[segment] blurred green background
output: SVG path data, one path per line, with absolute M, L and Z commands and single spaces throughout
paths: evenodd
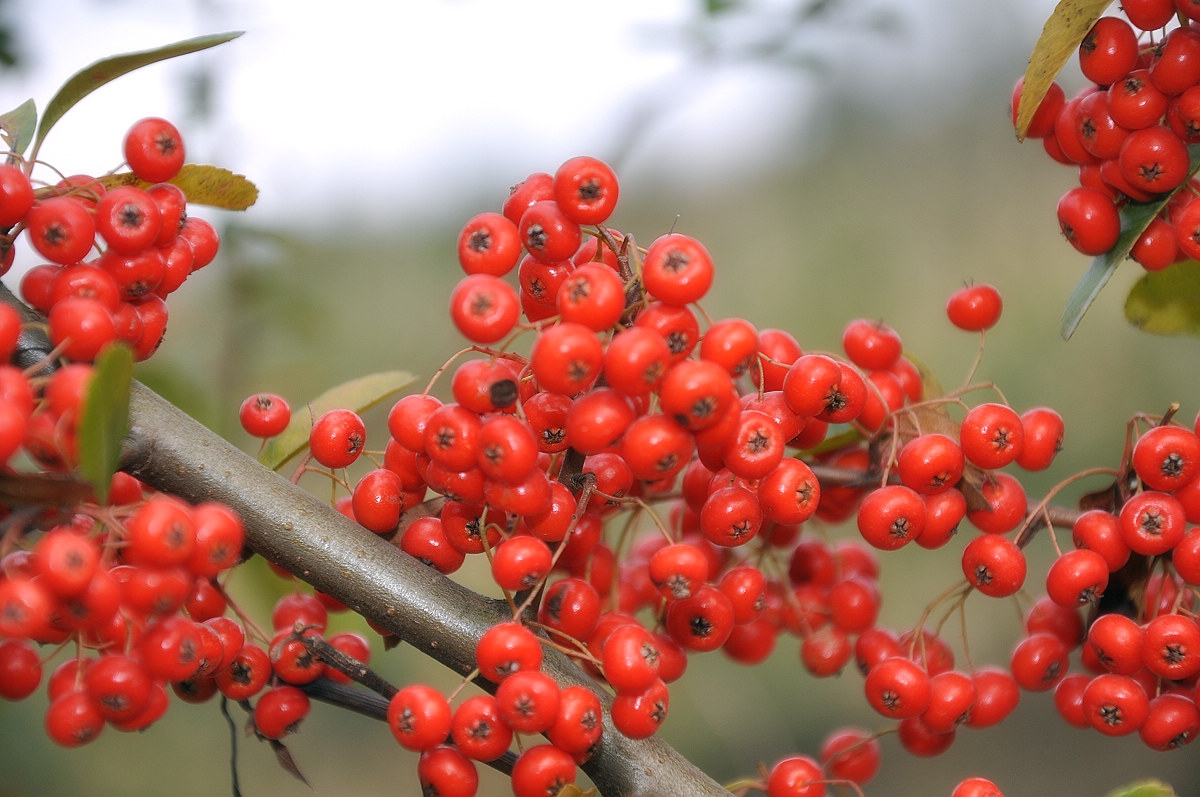
M 1004 318 L 988 336 L 980 378 L 995 381 L 1017 410 L 1050 404 L 1067 420 L 1066 447 L 1052 471 L 1025 480 L 1031 497 L 1085 466 L 1116 465 L 1132 413 L 1160 413 L 1174 400 L 1189 423 L 1197 411 L 1198 341 L 1147 336 L 1123 322 L 1122 303 L 1137 267 L 1122 267 L 1068 343 L 1057 334 L 1064 301 L 1087 264 L 1058 235 L 1053 208 L 1076 174 L 1046 158 L 1038 142 L 1017 143 L 1009 122 L 1009 94 L 1052 3 L 898 2 L 673 4 L 653 26 L 631 32 L 648 51 L 681 55 L 680 70 L 625 97 L 606 98 L 603 71 L 583 56 L 600 47 L 585 24 L 564 41 L 529 41 L 530 20 L 555 13 L 547 4 L 514 2 L 511 48 L 530 58 L 526 75 L 573 58 L 589 66 L 564 104 L 589 108 L 589 126 L 555 132 L 541 152 L 520 146 L 522 129 L 495 130 L 492 146 L 462 146 L 468 131 L 439 129 L 454 151 L 430 153 L 431 183 L 390 180 L 386 163 L 378 186 L 313 182 L 294 211 L 272 204 L 298 181 L 256 173 L 267 215 L 198 212 L 222 225 L 223 253 L 172 299 L 167 342 L 137 376 L 209 425 L 252 450 L 236 425 L 236 407 L 251 391 L 279 391 L 297 406 L 332 385 L 367 372 L 399 368 L 418 373 L 421 386 L 463 343 L 445 314 L 446 296 L 459 277 L 453 249 L 458 227 L 476 212 L 499 208 L 510 184 L 585 151 L 615 163 L 623 195 L 612 225 L 644 243 L 673 227 L 702 239 L 718 263 L 717 281 L 703 308 L 714 318 L 736 316 L 791 331 L 807 350 L 836 350 L 844 323 L 858 316 L 886 320 L 945 387 L 961 383 L 975 354 L 978 338 L 955 331 L 943 317 L 945 298 L 969 280 L 992 282 L 1005 296 Z M 721 782 L 752 775 L 756 766 L 797 751 L 814 754 L 825 734 L 844 724 L 885 728 L 862 699 L 858 674 L 816 681 L 797 664 L 798 641 L 783 638 L 766 666 L 742 668 L 717 653 L 693 658 L 686 676 L 675 685 L 663 737 Z M 1048 694 L 1025 694 L 1018 712 L 996 729 L 962 731 L 950 751 L 933 760 L 914 759 L 885 735 L 883 770 L 865 792 L 900 797 L 944 794 L 969 773 L 992 777 L 1008 795 L 1101 795 L 1118 784 L 1153 775 L 1173 783 L 1181 795 L 1200 793 L 1200 770 L 1191 751 L 1150 753 L 1135 739 L 1112 740 L 1059 722 Z M 58 750 L 40 732 L 43 697 L 0 706 L 0 795 L 217 795 L 229 793 L 229 731 L 216 705 L 173 704 L 164 719 L 145 734 L 107 733 L 83 750 Z M 213 54 L 200 70 L 169 74 L 187 103 L 166 107 L 196 120 L 203 158 L 242 170 L 238 142 L 306 137 L 331 160 L 354 160 L 359 138 L 387 138 L 369 108 L 337 108 L 337 96 L 317 96 L 299 128 L 292 118 L 272 127 L 222 108 L 244 77 Z M 416 794 L 415 757 L 399 748 L 381 724 L 318 705 L 288 746 L 318 795 Z M 237 4 L 95 2 L 65 4 L 98 20 L 92 49 L 129 20 L 145 46 L 243 24 Z M 883 556 L 884 625 L 910 627 L 930 599 L 960 578 L 957 545 L 941 551 L 905 550 Z M 13 106 L 48 47 L 73 48 L 34 24 L 44 5 L 3 0 L 0 9 L 15 66 Z M 967 608 L 974 664 L 1005 662 L 1020 630 L 1014 605 L 972 599 Z M 238 735 L 243 795 L 308 793 L 277 766 L 269 750 Z M 393 681 L 423 680 L 451 689 L 456 679 L 403 647 L 387 653 L 375 644 L 376 665 Z M 253 567 L 234 582 L 248 607 L 262 616 L 283 586 Z M 486 72 L 447 87 L 447 102 L 470 103 L 470 89 L 528 100 L 519 81 L 488 79 Z M 351 84 L 380 79 L 353 61 L 313 53 L 336 78 Z M 104 115 L 104 102 L 135 102 L 116 85 L 74 111 L 83 126 Z M 397 48 L 416 36 L 433 38 L 455 58 L 456 28 L 395 29 Z M 431 74 L 387 76 L 379 102 L 405 104 L 405 80 L 437 83 Z M 148 33 L 145 11 L 177 6 L 187 23 Z M 249 20 L 269 33 L 287 8 L 247 2 Z M 1030 555 L 1043 567 L 1052 554 L 1048 539 L 1038 538 Z M 485 775 L 481 794 L 507 794 L 506 780 Z M 446 14 L 479 10 L 471 3 L 429 2 Z M 618 15 L 601 4 L 583 4 L 585 20 Z M 529 107 L 531 129 L 546 119 L 554 105 Z M 426 109 L 410 105 L 406 124 L 421 126 Z M 813 529 L 836 539 L 857 533 L 851 528 Z M 364 25 L 371 5 L 349 4 Z M 1087 481 L 1063 500 L 1101 485 Z M 342 616 L 337 628 L 364 628 Z

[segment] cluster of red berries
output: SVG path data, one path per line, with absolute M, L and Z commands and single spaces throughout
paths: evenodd
M 1046 573 L 1047 596 L 1013 654 L 1012 671 L 1025 689 L 1054 690 L 1056 707 L 1070 724 L 1114 736 L 1137 733 L 1150 749 L 1169 750 L 1191 743 L 1200 731 L 1200 628 L 1196 620 L 1195 589 L 1200 583 L 1200 528 L 1186 528 L 1200 521 L 1200 437 L 1195 429 L 1166 423 L 1150 428 L 1133 444 L 1127 474 L 1133 487 L 1117 507 L 1088 509 L 1079 516 L 1071 529 L 1075 548 L 1062 553 Z M 1081 671 L 1069 674 L 1069 656 L 1078 649 Z M 1077 609 L 1093 609 L 1086 627 Z
M 63 661 L 45 681 L 50 701 L 45 720 L 46 733 L 57 743 L 71 748 L 94 740 L 106 725 L 125 731 L 144 729 L 161 717 L 168 707 L 168 686 L 182 700 L 197 702 L 214 693 L 242 653 L 245 636 L 242 625 L 225 616 L 226 599 L 215 579 L 241 559 L 244 533 L 240 518 L 224 505 L 212 503 L 193 506 L 161 494 L 149 494 L 134 477 L 117 474 L 105 506 L 84 499 L 67 516 L 23 515 L 15 508 L 8 513 L 6 542 L 19 537 L 25 544 L 7 551 L 0 561 L 0 696 L 15 701 L 31 695 L 43 680 L 42 658 L 32 644 L 59 647 L 72 643 L 80 653 Z
M 0 227 L 5 228 L 0 257 L 0 275 L 14 263 L 16 238 L 24 231 L 33 250 L 48 262 L 31 268 L 22 279 L 19 291 L 27 304 L 47 316 L 50 338 L 63 356 L 75 361 L 92 361 L 106 344 L 119 340 L 129 345 L 139 360 L 149 357 L 161 343 L 167 323 L 166 296 L 180 287 L 190 274 L 214 259 L 219 241 L 211 224 L 187 214 L 187 197 L 171 181 L 184 165 L 184 146 L 178 130 L 167 120 L 147 117 L 132 125 L 124 140 L 125 159 L 137 181 L 116 185 L 86 174 L 68 177 L 53 185 L 34 187 L 27 169 L 15 164 L 0 165 Z
M 336 503 L 344 513 L 444 574 L 456 572 L 470 553 L 487 555 L 493 579 L 513 604 L 515 619 L 495 627 L 478 643 L 478 669 L 497 689 L 457 705 L 427 685 L 409 685 L 392 696 L 388 720 L 401 745 L 421 752 L 423 787 L 437 794 L 474 794 L 474 761 L 492 761 L 508 751 L 514 734 L 543 733 L 551 743 L 527 748 L 514 769 L 514 794 L 547 795 L 570 781 L 599 738 L 601 705 L 589 690 L 562 690 L 539 670 L 543 644 L 564 650 L 614 691 L 610 717 L 617 730 L 633 739 L 654 735 L 669 713 L 669 683 L 682 676 L 691 653 L 721 650 L 735 661 L 754 665 L 771 654 L 781 631 L 800 637 L 800 661 L 815 676 L 833 676 L 856 656 L 872 704 L 901 723 L 903 745 L 923 755 L 947 747 L 958 724 L 994 725 L 1016 706 L 1016 681 L 1000 669 L 954 672 L 948 645 L 923 628 L 898 635 L 877 627 L 879 562 L 869 545 L 891 551 L 913 540 L 930 549 L 948 543 L 964 516 L 999 540 L 1025 519 L 1026 497 L 1016 478 L 997 470 L 1012 461 L 1034 470 L 1047 467 L 1061 443 L 1062 419 L 1043 407 L 1020 416 L 1000 402 L 977 405 L 958 425 L 943 410 L 961 398 L 925 401 L 922 374 L 903 354 L 900 336 L 882 321 L 855 320 L 843 331 L 843 357 L 804 352 L 792 334 L 734 318 L 711 321 L 692 309 L 713 283 L 713 261 L 697 239 L 673 232 L 643 248 L 605 225 L 619 191 L 611 169 L 593 158 L 574 158 L 553 174 L 534 174 L 514 188 L 501 213 L 482 213 L 465 224 L 457 248 L 465 276 L 450 296 L 450 317 L 473 345 L 449 362 L 451 402 L 425 392 L 401 397 L 388 413 L 388 441 L 380 456 L 368 451 L 365 421 L 351 409 L 333 409 L 314 420 L 308 456 L 335 475 L 367 455 L 377 462 Z M 754 783 L 773 797 L 822 794 L 829 781 L 866 783 L 881 763 L 876 734 L 847 727 L 830 735 L 817 758 L 790 755 Z M 986 331 L 1001 315 L 1000 295 L 991 285 L 972 285 L 952 296 L 946 314 L 961 330 Z M 280 433 L 291 419 L 285 399 L 260 393 L 241 405 L 243 428 L 261 438 Z M 857 516 L 862 538 L 834 543 L 800 533 L 806 520 L 837 523 Z M 927 698 L 900 697 L 914 670 L 925 680 Z M 646 535 L 607 532 L 618 518 Z M 975 489 L 971 504 L 960 487 L 965 474 Z M 524 335 L 534 337 L 526 354 L 513 346 Z M 517 287 L 504 278 L 516 269 Z
M 1149 203 L 1176 192 L 1136 241 L 1130 256 L 1148 271 L 1159 271 L 1178 261 L 1200 257 L 1200 203 L 1194 202 L 1199 186 L 1191 177 L 1188 146 L 1200 142 L 1200 11 L 1195 4 L 1161 0 L 1134 0 L 1120 4 L 1125 16 L 1101 17 L 1079 46 L 1079 66 L 1090 83 L 1068 100 L 1058 83 L 1052 83 L 1034 116 L 1026 135 L 1042 139 L 1046 152 L 1057 162 L 1078 168 L 1080 185 L 1066 192 L 1059 201 L 1056 214 L 1063 234 L 1078 251 L 1088 255 L 1100 255 L 1114 248 L 1121 230 L 1119 211 L 1126 203 Z M 1013 93 L 1014 120 L 1023 83 L 1019 81 Z M 1165 30 L 1178 16 L 1189 23 Z

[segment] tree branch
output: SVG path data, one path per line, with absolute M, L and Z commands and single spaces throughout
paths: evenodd
M 122 468 L 151 486 L 195 502 L 220 500 L 243 516 L 250 548 L 464 676 L 475 667 L 475 643 L 490 626 L 511 618 L 504 602 L 488 599 L 458 584 L 355 524 L 328 505 L 263 466 L 137 382 L 131 396 L 131 431 L 122 460 Z M 659 738 L 632 741 L 616 731 L 606 710 L 602 743 L 583 768 L 602 793 L 611 797 L 640 797 L 667 793 L 728 796 L 728 792 Z M 607 709 L 612 699 L 568 657 L 547 648 L 542 669 L 563 685 L 583 685 L 599 694 Z

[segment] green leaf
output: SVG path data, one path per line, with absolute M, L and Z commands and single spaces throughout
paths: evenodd
M 1105 797 L 1177 797 L 1176 791 L 1169 785 L 1153 779 L 1149 779 L 1117 788 L 1108 793 Z
M 199 204 L 230 210 L 244 210 L 253 204 L 259 195 L 255 184 L 242 175 L 236 174 L 224 168 L 201 164 L 185 164 L 176 177 L 169 181 L 177 186 L 184 192 L 189 204 Z M 152 184 L 140 179 L 130 171 L 101 177 L 99 181 L 107 188 L 131 185 L 145 189 Z
M 1063 67 L 1077 50 L 1080 43 L 1096 21 L 1114 0 L 1061 0 L 1046 23 L 1029 60 L 1017 113 L 1015 128 L 1018 139 L 1023 140 L 1033 116 L 1050 86 Z
M 129 414 L 130 389 L 132 380 L 133 358 L 131 348 L 122 344 L 107 346 L 95 361 L 93 374 L 88 386 L 78 426 L 79 458 L 79 469 L 82 476 L 92 487 L 98 500 L 102 503 L 106 500 L 112 477 L 117 471 L 124 439 L 130 429 Z
M 150 50 L 133 52 L 102 59 L 81 70 L 68 79 L 48 103 L 34 140 L 34 158 L 51 128 L 70 108 L 96 89 L 121 76 L 144 66 L 179 56 L 203 50 L 229 41 L 240 36 L 243 32 L 231 32 L 193 38 Z
M 405 371 L 387 371 L 363 376 L 333 387 L 310 401 L 304 409 L 293 413 L 293 417 L 287 428 L 279 435 L 271 439 L 259 457 L 259 461 L 268 468 L 275 469 L 294 457 L 308 446 L 309 434 L 315 420 L 331 409 L 348 408 L 360 413 L 367 410 L 413 383 L 415 376 Z
M 1139 279 L 1131 289 L 1125 304 L 1125 315 L 1130 322 L 1144 331 L 1162 335 L 1185 335 L 1200 336 L 1200 264 L 1195 261 L 1186 261 L 1173 265 L 1162 271 L 1148 273 Z
M 22 155 L 32 139 L 37 123 L 37 113 L 34 101 L 30 99 L 15 108 L 0 116 L 0 136 L 9 147 L 10 152 L 17 155 Z
M 1188 183 L 1186 179 L 1181 186 L 1149 203 L 1127 203 L 1120 212 L 1121 232 L 1116 244 L 1109 252 L 1097 256 L 1074 288 L 1065 306 L 1060 332 L 1065 341 L 1071 337 L 1086 312 L 1119 265 L 1126 259 L 1140 235 L 1176 192 L 1185 189 Z M 1189 178 L 1200 170 L 1200 144 L 1189 145 Z

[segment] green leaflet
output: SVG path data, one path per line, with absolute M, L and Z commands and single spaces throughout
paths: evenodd
M 1170 786 L 1157 780 L 1150 779 L 1120 787 L 1109 792 L 1105 797 L 1177 797 L 1175 790 Z
M 1128 294 L 1125 305 L 1126 320 L 1145 331 L 1163 335 L 1185 335 L 1200 336 L 1200 264 L 1195 261 L 1186 261 L 1173 265 L 1162 271 L 1147 273 L 1137 281 Z
M 0 136 L 8 146 L 10 152 L 19 155 L 23 154 L 33 137 L 37 122 L 36 106 L 33 100 L 29 99 L 15 108 L 0 116 Z
M 276 469 L 294 457 L 307 447 L 311 429 L 316 419 L 330 409 L 347 408 L 361 413 L 412 384 L 416 377 L 405 371 L 387 371 L 368 375 L 345 382 L 326 391 L 309 402 L 306 408 L 295 412 L 287 428 L 279 435 L 271 439 L 259 457 L 259 462 L 271 469 Z
M 89 383 L 78 426 L 79 470 L 84 479 L 92 488 L 98 501 L 102 503 L 106 501 L 112 478 L 118 468 L 124 439 L 130 429 L 129 414 L 130 390 L 132 381 L 133 355 L 129 347 L 121 343 L 105 347 L 95 362 L 93 375 Z
M 238 37 L 243 32 L 231 32 L 198 37 L 178 42 L 154 49 L 123 54 L 102 59 L 81 70 L 68 79 L 48 103 L 34 138 L 33 158 L 36 158 L 41 145 L 49 131 L 70 108 L 96 89 L 121 76 L 144 66 L 179 56 L 210 48 Z

